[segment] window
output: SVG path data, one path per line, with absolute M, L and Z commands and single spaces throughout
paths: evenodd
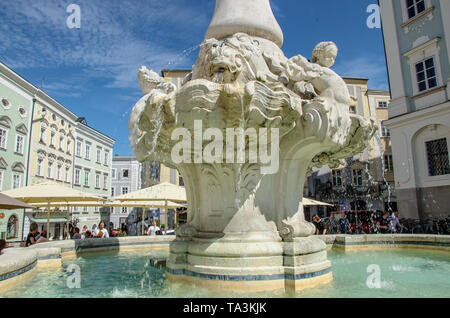
M 96 157 L 96 161 L 97 163 L 101 163 L 101 149 L 99 148 L 97 148 Z
M 335 170 L 332 172 L 332 176 L 333 186 L 338 187 L 342 186 L 342 171 L 340 170 Z
M 9 219 L 8 221 L 7 228 L 7 239 L 13 239 L 18 237 L 19 220 L 17 216 L 16 215 L 12 215 Z
M 62 150 L 63 150 L 64 138 L 64 136 L 61 136 L 59 142 L 59 149 Z
M 100 187 L 100 174 L 96 174 L 95 185 L 95 186 L 98 190 Z
M 46 126 L 44 124 L 41 126 L 40 137 L 40 142 L 44 143 L 45 145 L 46 137 Z
M 109 163 L 109 151 L 105 151 L 104 160 L 104 165 L 108 165 Z
M 385 155 L 384 158 L 384 162 L 385 172 L 393 172 L 393 159 L 392 155 Z
M 378 108 L 385 109 L 389 108 L 388 107 L 388 102 L 386 101 L 379 101 L 378 104 Z
M 57 174 L 56 179 L 59 181 L 63 180 L 62 179 L 62 166 L 60 165 L 58 165 L 57 170 Z
M 122 172 L 122 177 L 125 178 L 129 178 L 129 170 L 127 169 L 123 169 Z
M 380 125 L 380 129 L 381 137 L 385 138 L 389 138 L 391 136 L 390 131 L 390 130 L 385 127 L 383 122 L 381 122 Z
M 47 178 L 48 177 L 50 180 L 53 176 L 53 162 L 48 162 Z
M 417 80 L 419 92 L 422 92 L 428 90 L 437 86 L 437 81 L 435 65 L 434 58 L 430 58 L 426 60 L 421 62 L 420 62 L 415 65 Z
M 2 104 L 5 109 L 9 109 L 11 106 L 11 104 L 7 98 L 2 98 L 1 103 L 2 101 Z
M 115 179 L 116 177 L 116 169 L 112 169 L 112 178 Z
M 43 176 L 42 169 L 43 161 L 42 159 L 38 159 L 37 162 L 37 167 L 36 171 L 37 169 L 36 174 L 37 176 L 41 176 L 41 177 Z
M 20 186 L 21 176 L 18 174 L 13 174 L 12 187 L 12 189 L 16 189 L 20 188 Z
M 80 178 L 81 170 L 79 169 L 75 169 L 75 179 L 74 183 L 77 185 L 80 185 L 81 184 L 80 181 L 81 183 Z
M 358 186 L 363 186 L 363 173 L 361 169 L 353 169 L 353 185 Z
M 71 140 L 69 137 L 67 140 L 67 153 L 69 153 L 70 155 L 71 151 Z
M 179 178 L 179 186 L 184 187 L 185 186 L 183 177 L 180 175 Z
M 425 11 L 425 0 L 406 0 L 407 9 L 408 13 L 408 18 L 410 19 L 414 17 L 424 11 Z
M 128 194 L 129 189 L 127 188 L 129 187 L 122 187 L 122 195 Z
M 81 157 L 81 148 L 82 146 L 81 141 L 77 141 L 76 144 L 76 156 Z
M 75 213 L 78 213 L 79 208 L 75 206 L 75 208 L 74 206 L 72 211 Z
M 430 176 L 437 176 L 450 174 L 449 151 L 448 153 L 447 138 L 437 140 L 426 142 L 426 147 L 428 162 L 428 168 Z
M 123 207 L 122 209 L 122 213 L 125 214 L 129 213 L 128 212 L 128 208 L 127 207 Z
M 115 189 L 113 186 L 111 189 L 111 197 L 114 197 L 115 195 Z
M 25 118 L 27 114 L 27 112 L 25 108 L 23 107 L 19 107 L 18 112 L 19 110 L 19 115 L 23 118 Z
M 95 213 L 99 213 L 100 209 L 99 207 L 94 207 L 94 211 Z
M 89 185 L 89 171 L 85 171 L 84 178 L 84 186 L 88 187 Z
M 19 154 L 23 154 L 23 147 L 24 141 L 24 137 L 20 135 L 17 135 L 16 138 L 16 143 L 15 152 Z
M 178 172 L 174 169 L 170 169 L 170 183 L 175 184 L 176 186 L 177 173 Z
M 3 185 L 2 187 L 3 183 L 3 175 L 4 173 L 3 172 L 5 171 L 1 170 L 0 171 L 0 193 L 3 189 Z
M 86 206 L 84 207 L 83 208 L 83 212 L 86 213 L 88 212 L 88 207 Z
M 149 167 L 150 173 L 149 178 L 152 180 L 159 180 L 160 178 L 160 163 L 155 161 L 151 161 L 150 163 L 149 161 Z
M 55 132 L 52 131 L 51 134 L 50 142 L 50 146 L 53 146 L 54 148 L 55 144 L 55 134 L 56 136 Z
M 2 128 L 0 128 L 0 148 L 5 149 L 7 148 L 7 130 Z
M 70 167 L 66 167 L 65 170 L 65 182 L 69 182 L 70 174 Z
M 108 175 L 103 175 L 103 180 L 104 178 L 103 183 L 103 188 L 106 189 L 107 189 L 108 183 Z
M 355 114 L 356 114 L 356 107 L 354 106 L 350 106 L 350 113 Z
M 85 158 L 86 160 L 90 160 L 90 145 L 86 143 L 85 146 Z

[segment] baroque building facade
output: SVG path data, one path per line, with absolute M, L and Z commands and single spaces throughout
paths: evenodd
M 27 170 L 29 159 L 28 154 L 33 106 L 35 101 L 34 96 L 34 87 L 29 83 L 5 65 L 0 62 L 0 191 L 5 191 L 11 189 L 18 188 L 27 185 Z M 23 209 L 10 211 L 2 210 L 0 213 L 0 238 L 9 241 L 19 240 L 22 238 L 24 213 Z
M 450 136 L 450 0 L 402 0 L 398 1 L 380 0 L 380 11 L 383 24 L 383 31 L 392 99 L 389 108 L 389 120 L 385 123 L 391 132 L 396 186 L 400 213 L 407 217 L 425 219 L 446 216 L 450 214 L 448 194 L 450 190 L 450 167 L 449 158 Z
M 141 173 L 142 166 L 135 157 L 123 156 L 114 155 L 112 163 L 111 194 L 111 198 L 130 193 L 141 189 L 142 181 L 141 182 L 142 171 Z M 134 217 L 139 215 L 138 208 L 122 207 L 115 207 L 111 209 L 110 221 L 113 223 L 114 228 L 121 228 L 123 224 L 134 223 Z M 131 213 L 133 216 L 133 220 L 128 220 Z
M 88 126 L 84 118 L 80 118 L 43 91 L 33 85 L 5 65 L 0 62 L 0 190 L 8 190 L 49 181 L 76 188 L 87 193 L 108 198 L 110 193 L 112 156 L 114 140 Z M 28 234 L 29 226 L 32 222 L 37 222 L 42 231 L 46 225 L 46 214 L 32 211 L 19 211 L 0 212 L 0 233 L 12 241 L 20 241 Z M 98 224 L 101 219 L 109 222 L 109 215 L 106 210 L 95 208 L 73 208 L 72 220 L 78 222 L 80 226 Z M 59 213 L 52 213 L 50 229 L 51 237 L 62 238 L 65 221 L 65 208 L 61 208 Z M 83 141 L 83 147 L 90 144 L 92 153 L 88 157 L 78 156 L 76 147 L 78 141 Z M 75 175 L 77 168 L 90 173 L 87 180 L 82 179 L 86 174 L 76 180 Z M 85 156 L 87 148 L 84 148 L 81 153 Z
M 110 195 L 112 166 L 112 156 L 114 143 L 115 141 L 98 131 L 88 125 L 86 118 L 81 117 L 76 119 L 75 128 L 75 132 L 76 136 L 74 152 L 73 183 L 74 188 L 86 193 L 107 199 Z M 108 227 L 110 221 L 109 216 L 109 209 L 97 207 L 76 207 L 73 211 L 73 217 L 80 229 L 86 225 L 90 230 L 94 224 L 98 224 L 102 219 Z

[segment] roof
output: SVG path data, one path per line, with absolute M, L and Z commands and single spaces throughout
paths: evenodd
M 41 203 L 64 202 L 98 201 L 104 200 L 102 198 L 79 191 L 59 184 L 49 182 L 45 182 L 40 184 L 16 189 L 3 192 L 6 195 L 27 203 Z
M 127 194 L 113 198 L 114 200 L 125 201 L 163 201 L 167 200 L 172 201 L 176 203 L 185 202 L 187 201 L 185 188 L 169 183 L 163 183 L 144 189 Z
M 389 96 L 390 98 L 390 91 L 384 90 L 378 90 L 372 89 L 368 89 L 367 91 L 367 95 L 376 95 Z

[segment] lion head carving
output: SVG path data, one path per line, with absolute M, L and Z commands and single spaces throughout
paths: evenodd
M 238 33 L 230 37 L 223 40 L 209 39 L 202 44 L 197 62 L 193 69 L 192 79 L 205 79 L 222 84 L 244 84 L 256 80 L 265 81 L 264 73 L 270 73 L 264 58 L 260 47 L 258 41 L 243 33 Z

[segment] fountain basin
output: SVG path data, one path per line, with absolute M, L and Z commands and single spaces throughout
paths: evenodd
M 302 289 L 293 294 L 287 293 L 280 282 L 273 282 L 272 286 L 279 287 L 255 296 L 259 289 L 226 289 L 207 291 L 210 287 L 201 285 L 202 280 L 187 281 L 195 284 L 196 288 L 170 283 L 170 276 L 165 269 L 149 269 L 150 253 L 157 259 L 169 256 L 169 245 L 175 237 L 139 237 L 102 240 L 72 241 L 51 242 L 28 248 L 15 248 L 7 249 L 4 255 L 0 256 L 0 297 L 90 297 L 185 297 L 189 294 L 193 297 L 228 297 L 236 295 L 254 297 L 276 297 L 280 296 L 319 297 L 390 297 L 391 291 L 394 297 L 450 297 L 447 275 L 450 268 L 450 237 L 433 235 L 383 235 L 357 236 L 331 235 L 318 237 L 326 244 L 333 271 L 334 281 L 327 284 L 315 284 L 315 289 L 306 288 L 306 279 Z M 365 268 L 372 264 L 377 264 L 382 268 L 382 274 L 394 275 L 388 279 L 402 289 L 391 288 L 376 290 L 368 289 L 363 281 L 368 275 Z M 69 264 L 79 264 L 81 268 L 83 289 L 79 290 L 68 290 L 65 284 L 68 274 L 65 270 Z M 150 280 L 156 285 L 151 289 L 142 289 L 140 282 L 146 275 L 145 270 L 150 270 Z M 354 286 L 348 285 L 355 276 L 362 279 Z M 94 275 L 93 285 L 85 288 L 84 284 L 90 281 L 90 275 Z M 395 275 L 403 277 L 401 283 L 395 281 Z M 96 285 L 101 282 L 104 276 L 106 286 Z M 412 276 L 418 268 L 422 274 Z M 210 280 L 209 285 L 216 284 L 218 280 Z M 134 273 L 131 280 L 128 273 Z M 359 272 L 355 272 L 354 268 L 359 268 Z M 245 283 L 253 287 L 250 281 Z M 183 290 L 183 294 L 179 294 L 178 290 Z M 415 286 L 410 289 L 404 286 Z M 42 293 L 43 289 L 49 293 Z M 234 293 L 222 294 L 230 291 Z

